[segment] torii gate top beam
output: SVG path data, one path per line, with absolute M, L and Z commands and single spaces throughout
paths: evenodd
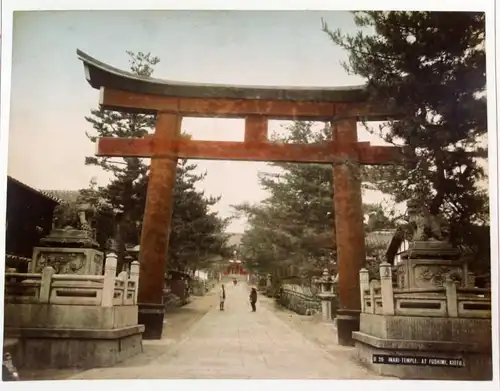
M 86 79 L 92 87 L 96 89 L 103 87 L 137 93 L 157 95 L 180 98 L 227 99 L 254 99 L 259 100 L 329 102 L 360 102 L 366 100 L 366 91 L 365 86 L 354 86 L 330 88 L 306 87 L 294 87 L 276 86 L 272 87 L 193 83 L 172 81 L 136 75 L 116 68 L 99 61 L 77 49 L 78 58 L 84 62 Z
M 367 102 L 366 86 L 357 86 L 330 88 L 322 87 L 271 87 L 192 83 L 171 81 L 136 75 L 116 68 L 101 62 L 77 49 L 77 55 L 84 65 L 86 79 L 92 87 L 101 91 L 100 103 L 104 108 L 128 112 L 155 113 L 159 111 L 176 111 L 183 116 L 244 117 L 251 115 L 261 115 L 271 119 L 286 119 L 295 120 L 299 119 L 324 120 L 330 121 L 340 117 L 362 117 L 366 120 L 380 120 L 396 117 L 386 109 Z

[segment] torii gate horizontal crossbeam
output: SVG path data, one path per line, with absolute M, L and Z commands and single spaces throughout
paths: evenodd
M 101 86 L 100 93 L 100 105 L 105 109 L 131 113 L 155 114 L 159 112 L 175 112 L 182 116 L 193 117 L 204 117 L 243 118 L 253 114 L 277 120 L 301 120 L 330 121 L 345 118 L 352 118 L 370 121 L 382 121 L 389 118 L 397 119 L 399 114 L 388 114 L 388 110 L 384 106 L 365 102 L 330 102 L 296 101 L 266 100 L 259 99 L 193 98 L 182 98 L 140 93 L 133 93 Z
M 267 142 L 238 142 L 216 141 L 181 140 L 173 141 L 156 139 L 152 137 L 127 139 L 111 138 L 102 138 L 98 140 L 98 147 L 97 156 L 116 157 L 138 157 L 147 158 L 165 156 L 172 156 L 189 159 L 218 160 L 259 161 L 305 163 L 333 163 L 338 153 L 335 142 L 311 144 L 291 144 Z M 368 165 L 373 164 L 393 164 L 400 160 L 401 149 L 395 147 L 387 146 L 370 146 L 370 142 L 361 142 L 353 145 L 352 149 L 357 150 L 359 163 Z

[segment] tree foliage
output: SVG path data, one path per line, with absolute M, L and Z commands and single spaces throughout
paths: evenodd
M 206 197 L 203 191 L 197 190 L 195 186 L 206 177 L 206 173 L 202 174 L 195 174 L 197 166 L 193 164 L 189 164 L 187 160 L 181 160 L 177 167 L 176 184 L 174 190 L 174 200 L 169 247 L 169 268 L 181 270 L 195 270 L 210 267 L 213 263 L 230 256 L 232 249 L 227 245 L 229 236 L 225 231 L 231 219 L 221 219 L 211 208 L 219 202 L 221 197 Z
M 334 224 L 332 182 L 332 169 L 330 165 L 274 163 L 270 166 L 280 169 L 278 173 L 274 172 L 259 173 L 260 185 L 269 192 L 269 197 L 257 205 L 242 204 L 235 207 L 236 211 L 245 215 L 248 219 L 249 228 L 245 233 L 242 240 L 242 256 L 249 268 L 267 272 L 292 265 L 303 271 L 323 267 L 331 262 L 335 255 L 335 247 L 333 230 Z M 296 122 L 286 128 L 287 132 L 285 136 L 275 135 L 275 141 L 290 143 L 308 143 L 324 141 L 331 137 L 329 125 L 319 129 L 313 129 L 313 122 Z
M 349 58 L 344 67 L 348 72 L 365 78 L 370 99 L 374 102 L 386 104 L 388 108 L 404 114 L 401 120 L 383 124 L 376 132 L 386 141 L 395 145 L 404 145 L 404 164 L 398 166 L 366 168 L 364 174 L 376 189 L 392 195 L 397 203 L 417 197 L 433 214 L 441 213 L 450 220 L 451 240 L 456 244 L 472 248 L 480 258 L 487 261 L 489 257 L 489 239 L 483 235 L 489 224 L 487 191 L 480 184 L 485 183 L 486 175 L 478 159 L 487 156 L 487 151 L 481 144 L 487 132 L 486 97 L 484 93 L 486 85 L 485 40 L 485 13 L 457 12 L 354 12 L 355 22 L 362 29 L 355 35 L 343 34 L 341 30 L 331 31 L 325 23 L 323 29 L 335 43 L 347 51 Z
M 364 215 L 368 217 L 365 223 L 365 232 L 373 232 L 383 230 L 395 229 L 397 227 L 397 223 L 401 216 L 397 216 L 394 209 L 387 210 L 381 203 L 377 204 L 363 204 Z
M 174 202 L 169 245 L 167 267 L 181 270 L 194 269 L 207 266 L 218 257 L 224 256 L 229 250 L 226 245 L 228 237 L 223 233 L 228 222 L 209 209 L 218 202 L 220 198 L 206 197 L 203 192 L 196 189 L 195 185 L 204 179 L 206 175 L 195 175 L 197 166 L 180 159 L 176 172 L 176 182 L 174 190 Z M 105 205 L 101 211 L 98 233 L 101 242 L 113 237 L 117 246 L 119 266 L 123 263 L 126 252 L 126 244 L 139 245 L 146 200 L 149 172 L 149 164 L 144 159 L 132 157 L 120 158 L 96 157 L 86 157 L 85 164 L 98 166 L 111 175 L 109 185 L 98 188 L 95 184 L 84 191 L 84 196 L 96 204 Z M 94 143 L 101 137 L 141 138 L 153 133 L 155 124 L 155 115 L 121 113 L 102 109 L 94 109 L 86 119 L 92 126 L 93 134 L 87 133 L 89 140 Z M 155 65 L 159 63 L 160 59 L 150 54 L 128 52 L 131 73 L 142 76 L 150 77 L 153 73 Z
M 256 205 L 243 204 L 235 206 L 237 212 L 247 217 L 249 229 L 245 231 L 242 241 L 242 256 L 248 268 L 266 273 L 274 272 L 278 269 L 285 269 L 284 274 L 301 274 L 305 276 L 319 273 L 325 266 L 335 271 L 336 248 L 335 235 L 335 220 L 333 194 L 333 165 L 274 163 L 270 167 L 279 168 L 278 172 L 264 172 L 259 175 L 260 184 L 270 194 L 265 200 Z M 311 122 L 295 122 L 286 128 L 285 135 L 275 135 L 275 141 L 290 143 L 314 143 L 325 142 L 331 138 L 331 128 L 327 125 L 319 129 Z M 367 221 L 364 228 L 368 232 L 394 228 L 397 217 L 393 210 L 388 210 L 379 204 L 364 204 L 363 208 Z

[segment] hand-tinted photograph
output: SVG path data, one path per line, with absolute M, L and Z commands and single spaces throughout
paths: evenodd
M 480 12 L 372 11 L 18 11 L 14 11 L 6 208 L 3 380 L 180 379 L 489 380 L 493 379 L 491 270 L 486 75 L 486 17 Z

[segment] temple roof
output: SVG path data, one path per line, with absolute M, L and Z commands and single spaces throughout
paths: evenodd
M 79 190 L 50 190 L 36 189 L 8 175 L 7 177 L 9 181 L 18 185 L 33 193 L 37 194 L 53 201 L 58 204 L 67 203 L 72 203 L 76 202 L 79 196 L 80 192 Z
M 17 185 L 32 193 L 54 202 L 57 203 L 61 203 L 61 200 L 57 197 L 44 191 L 36 189 L 20 181 L 9 175 L 7 175 L 7 179 L 8 181 Z
M 330 102 L 352 102 L 365 101 L 367 97 L 365 86 L 325 87 L 262 86 L 253 86 L 195 83 L 174 81 L 136 75 L 130 72 L 124 71 L 104 63 L 77 49 L 77 56 L 83 62 L 86 78 L 90 85 L 96 89 L 107 88 L 138 93 L 158 95 L 181 98 L 196 98 L 209 99 L 213 98 L 228 99 L 243 99 L 289 101 Z
M 387 248 L 393 239 L 396 232 L 395 228 L 390 230 L 382 230 L 369 232 L 365 237 L 365 244 L 373 246 L 379 248 Z
M 229 236 L 228 241 L 228 246 L 233 247 L 231 246 L 236 246 L 234 247 L 241 245 L 242 243 L 243 234 L 239 233 L 228 233 Z
M 58 201 L 60 203 L 75 203 L 80 195 L 80 191 L 78 190 L 40 190 L 41 193 L 53 199 Z

